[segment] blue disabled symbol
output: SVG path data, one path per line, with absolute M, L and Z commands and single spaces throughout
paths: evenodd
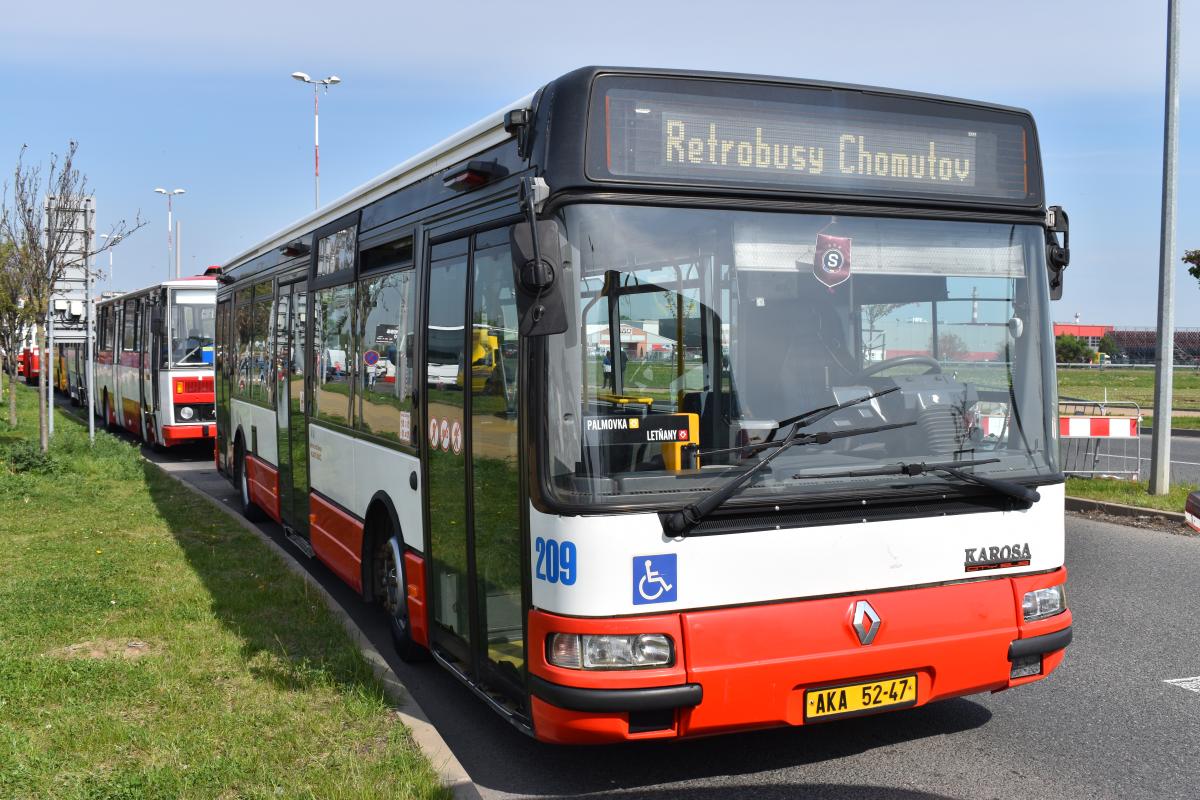
M 678 596 L 677 559 L 675 554 L 637 556 L 633 558 L 633 601 L 635 605 L 675 602 Z

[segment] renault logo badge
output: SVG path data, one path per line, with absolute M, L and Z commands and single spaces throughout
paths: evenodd
M 881 626 L 881 621 L 879 616 L 867 600 L 858 600 L 853 607 L 853 621 L 852 625 L 862 646 L 870 645 L 873 641 Z

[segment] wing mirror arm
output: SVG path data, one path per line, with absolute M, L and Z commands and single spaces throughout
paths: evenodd
M 1049 283 L 1051 300 L 1061 300 L 1063 289 L 1063 274 L 1070 261 L 1069 236 L 1069 218 L 1062 206 L 1052 206 L 1047 210 L 1046 225 L 1046 255 L 1049 272 Z M 1061 245 L 1058 238 L 1060 232 L 1063 236 Z

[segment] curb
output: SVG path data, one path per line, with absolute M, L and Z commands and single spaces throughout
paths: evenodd
M 1065 500 L 1065 507 L 1068 512 L 1098 512 L 1114 516 L 1151 518 L 1180 525 L 1186 525 L 1184 514 L 1180 512 L 1171 512 L 1103 501 L 1067 496 Z
M 281 558 L 287 568 L 298 576 L 321 597 L 328 609 L 349 635 L 364 657 L 374 674 L 380 681 L 402 722 L 409 728 L 413 740 L 423 754 L 431 763 L 445 786 L 450 789 L 454 797 L 463 800 L 480 800 L 480 793 L 464 768 L 416 700 L 411 695 L 383 657 L 350 617 L 294 556 L 261 531 L 255 525 L 202 490 L 143 456 L 144 461 L 194 494 L 202 498 L 250 532 Z
M 1172 429 L 1171 437 L 1194 438 L 1200 438 L 1200 429 Z M 1152 435 L 1154 431 L 1153 427 L 1142 427 L 1139 431 L 1140 434 L 1147 435 Z

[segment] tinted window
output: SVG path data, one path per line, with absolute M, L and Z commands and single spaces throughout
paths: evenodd
M 359 282 L 356 340 L 358 345 L 355 361 L 358 368 L 358 410 L 354 427 L 378 436 L 405 444 L 413 443 L 413 419 L 412 326 L 415 320 L 413 271 L 409 270 L 390 274 Z
M 314 382 L 314 414 L 317 419 L 349 425 L 351 420 L 351 394 L 353 373 L 351 323 L 353 286 L 345 285 L 317 291 L 314 297 L 314 363 L 316 367 Z

